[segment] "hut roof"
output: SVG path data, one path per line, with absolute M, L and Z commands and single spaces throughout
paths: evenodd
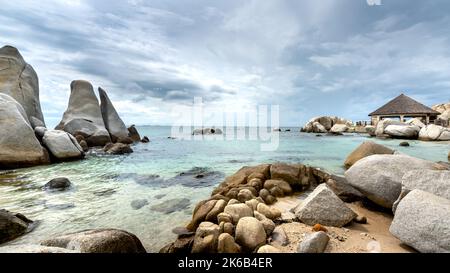
M 387 103 L 375 111 L 369 114 L 369 116 L 380 115 L 403 114 L 401 115 L 414 114 L 420 114 L 439 115 L 440 113 L 428 107 L 405 95 L 402 94 Z

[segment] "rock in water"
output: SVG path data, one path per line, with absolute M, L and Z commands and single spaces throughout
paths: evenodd
M 376 154 L 393 154 L 395 150 L 392 150 L 382 145 L 375 143 L 371 141 L 368 141 L 364 142 L 348 155 L 346 159 L 344 164 L 346 168 L 349 168 L 359 160 L 365 157 Z
M 36 137 L 34 131 L 30 125 L 24 109 L 23 109 L 21 105 L 10 96 L 5 94 L 0 94 L 0 145 L 1 149 L 0 154 L 0 169 L 9 168 L 17 168 L 49 163 L 49 159 L 48 154 Z
M 328 188 L 326 184 L 321 184 L 300 204 L 292 210 L 300 221 L 311 226 L 318 224 L 329 226 L 341 227 L 352 221 L 357 215 L 351 209 L 347 207 L 345 203 Z
M 216 253 L 217 249 L 219 234 L 219 226 L 213 223 L 209 222 L 202 222 L 198 227 L 195 234 L 194 241 L 192 249 L 192 253 Z
M 64 248 L 83 253 L 146 253 L 146 251 L 139 239 L 133 234 L 122 230 L 114 229 L 95 229 L 91 230 L 87 230 L 60 236 L 41 242 L 41 245 L 47 246 Z
M 128 128 L 129 136 L 133 141 L 138 142 L 141 140 L 140 134 L 138 132 L 135 126 L 136 125 L 132 125 Z
M 133 153 L 133 151 L 130 145 L 129 144 L 117 143 L 111 144 L 113 143 L 110 143 L 106 145 L 105 146 L 103 149 L 106 153 L 110 154 L 119 155 Z
M 394 138 L 404 138 L 413 139 L 417 138 L 418 135 L 421 128 L 417 126 L 413 125 L 409 125 L 403 124 L 405 125 L 389 125 L 384 129 L 384 133 Z
M 39 120 L 45 127 L 44 118 L 41 109 L 39 97 L 39 86 L 38 77 L 32 66 L 26 63 L 17 49 L 10 46 L 5 46 L 0 49 L 0 92 L 8 95 L 15 99 L 23 108 L 30 122 L 33 116 L 35 120 Z
M 78 143 L 76 139 L 70 134 L 66 132 L 59 130 L 48 130 L 44 132 L 43 142 L 44 144 L 52 155 L 59 160 L 67 160 L 78 159 L 84 157 L 84 152 L 82 147 Z
M 105 127 L 110 134 L 111 138 L 113 142 L 117 142 L 118 139 L 124 139 L 128 137 L 129 133 L 127 128 L 114 107 L 107 94 L 105 90 L 99 87 L 98 91 L 100 96 L 101 103 L 100 108 L 101 108 L 101 112 L 105 126 Z
M 250 251 L 254 250 L 256 247 L 264 245 L 266 242 L 266 233 L 262 224 L 256 218 L 250 217 L 242 217 L 239 221 L 236 227 L 236 233 L 235 237 L 238 244 L 242 246 L 245 250 Z
M 349 128 L 348 127 L 347 125 L 343 124 L 335 124 L 330 130 L 331 133 L 342 133 L 347 132 Z
M 149 143 L 150 141 L 150 139 L 146 136 L 144 136 L 141 141 L 143 143 Z
M 345 172 L 345 176 L 348 182 L 362 193 L 373 202 L 383 207 L 391 209 L 393 204 L 399 196 L 401 191 L 401 183 L 403 175 L 410 170 L 425 170 L 434 169 L 438 167 L 436 163 L 404 155 L 373 155 L 362 159 L 357 162 L 350 169 Z
M 20 214 L 14 214 L 6 210 L 2 209 L 0 211 L 0 244 L 10 241 L 22 235 L 28 231 L 29 225 L 33 222 L 24 216 Z
M 326 183 L 329 188 L 343 201 L 346 202 L 352 202 L 360 200 L 364 199 L 364 195 L 359 191 L 353 187 L 346 181 L 345 177 L 341 177 L 333 175 Z
M 49 181 L 49 182 L 43 187 L 47 189 L 64 190 L 70 187 L 71 185 L 71 184 L 70 180 L 64 177 L 60 177 L 62 178 L 56 178 Z
M 228 205 L 225 207 L 224 212 L 228 214 L 232 217 L 233 224 L 237 224 L 240 219 L 244 217 L 252 217 L 253 213 L 252 209 L 245 204 L 236 204 Z
M 419 133 L 419 138 L 420 140 L 431 141 L 446 141 L 450 140 L 450 128 L 446 128 L 441 126 L 430 124 L 421 129 Z
M 321 231 L 307 235 L 305 238 L 298 246 L 298 253 L 323 253 L 325 250 L 329 241 L 329 237 L 328 236 L 325 232 Z
M 63 130 L 75 136 L 82 135 L 85 139 L 89 146 L 104 146 L 106 143 L 111 142 L 109 132 L 106 130 L 98 100 L 94 92 L 93 87 L 88 81 L 76 80 L 71 83 L 71 93 L 67 110 L 66 110 L 60 123 L 56 128 L 57 129 Z
M 417 189 L 425 191 L 436 195 L 450 200 L 450 171 L 440 170 L 414 170 L 406 173 L 402 178 L 401 193 L 399 197 L 394 204 L 393 209 L 394 214 L 396 209 L 402 198 L 406 196 L 411 190 Z
M 402 199 L 397 208 L 394 218 L 390 227 L 390 232 L 404 243 L 421 252 L 434 253 L 450 252 L 450 200 L 417 189 L 412 191 Z

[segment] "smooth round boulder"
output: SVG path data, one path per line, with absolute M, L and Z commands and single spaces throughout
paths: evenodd
M 106 145 L 103 150 L 108 154 L 117 155 L 121 155 L 126 154 L 133 153 L 133 150 L 129 144 L 117 143 L 115 143 L 111 145 Z
M 117 142 L 118 139 L 123 138 L 121 139 L 127 138 L 129 133 L 127 128 L 114 107 L 105 90 L 100 87 L 98 89 L 100 97 L 101 104 L 100 105 L 101 112 L 104 123 L 106 129 L 109 133 L 113 142 Z
M 252 193 L 249 189 L 243 189 L 239 191 L 237 198 L 240 202 L 245 203 L 245 202 L 250 200 L 254 198 L 253 194 Z
M 51 180 L 47 183 L 44 185 L 45 189 L 56 190 L 62 191 L 70 187 L 71 187 L 71 183 L 69 179 L 64 177 L 59 177 L 61 178 L 55 178 Z
M 256 248 L 265 244 L 266 242 L 266 233 L 262 224 L 256 218 L 252 217 L 242 217 L 239 221 L 236 227 L 235 236 L 236 242 L 247 251 L 252 251 Z
M 217 252 L 220 253 L 240 253 L 241 249 L 239 245 L 237 244 L 236 243 L 234 237 L 227 233 L 221 233 L 218 239 L 218 247 Z
M 240 203 L 238 204 L 227 205 L 224 210 L 225 213 L 229 214 L 232 218 L 232 220 L 233 224 L 237 224 L 240 219 L 244 217 L 252 217 L 253 215 L 253 210 L 250 208 L 245 204 Z
M 257 207 L 257 211 L 266 217 L 272 220 L 273 220 L 281 216 L 281 211 L 278 209 L 274 207 L 270 207 L 265 204 L 260 203 Z

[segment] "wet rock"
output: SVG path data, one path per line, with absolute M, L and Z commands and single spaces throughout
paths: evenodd
M 153 197 L 156 199 L 161 199 L 165 197 L 167 195 L 165 194 L 158 194 Z
M 286 181 L 280 180 L 266 180 L 264 184 L 264 188 L 270 190 L 274 187 L 277 187 L 283 191 L 281 192 L 285 195 L 289 195 L 292 194 L 292 189 L 290 185 Z
M 357 216 L 351 209 L 346 206 L 344 202 L 331 191 L 325 184 L 321 184 L 300 204 L 292 210 L 293 212 L 301 222 L 312 226 L 318 224 L 329 226 L 341 227 L 352 221 Z
M 68 160 L 79 159 L 84 157 L 84 152 L 82 147 L 78 143 L 76 139 L 70 134 L 66 132 L 58 130 L 47 130 L 44 135 L 42 140 L 44 144 L 52 155 L 59 160 Z
M 41 242 L 41 245 L 46 246 L 64 248 L 83 253 L 145 253 L 146 251 L 139 239 L 135 235 L 125 231 L 116 229 L 92 229 L 68 234 L 60 236 Z
M 228 214 L 232 217 L 232 220 L 233 224 L 237 224 L 240 219 L 244 217 L 252 217 L 253 215 L 253 211 L 245 204 L 243 204 L 239 203 L 241 204 L 236 204 L 228 205 L 225 207 L 224 212 Z
M 140 134 L 139 134 L 137 129 L 136 129 L 135 125 L 132 125 L 128 128 L 129 136 L 133 141 L 138 142 L 141 140 Z
M 321 231 L 310 234 L 299 243 L 297 252 L 300 253 L 323 253 L 328 245 L 329 239 L 328 235 L 325 232 Z
M 256 218 L 250 217 L 242 217 L 239 221 L 236 227 L 236 242 L 242 247 L 246 250 L 251 251 L 260 246 L 264 245 L 266 242 L 266 233 L 263 226 Z
M 395 215 L 389 230 L 396 237 L 406 244 L 421 252 L 432 253 L 439 253 L 450 252 L 450 200 L 421 190 L 415 189 L 406 195 L 401 201 L 397 207 Z
M 112 144 L 107 144 L 103 149 L 106 153 L 116 155 L 121 155 L 126 154 L 133 153 L 133 151 L 130 145 L 128 144 L 119 143 L 116 143 Z
M 21 214 L 17 213 L 16 214 L 0 208 L 0 244 L 13 240 L 26 233 L 30 229 L 33 222 Z
M 237 244 L 236 243 L 234 239 L 230 234 L 226 233 L 221 233 L 218 239 L 218 253 L 240 253 L 241 249 L 239 245 Z
M 344 164 L 346 168 L 350 168 L 352 166 L 359 160 L 368 156 L 376 154 L 393 154 L 395 150 L 392 150 L 382 145 L 375 143 L 371 141 L 366 141 L 359 146 L 351 153 L 350 153 L 346 159 Z
M 149 204 L 148 201 L 149 200 L 143 199 L 136 199 L 138 200 L 133 200 L 130 204 L 133 209 L 138 210 L 145 206 Z
M 164 183 L 168 185 L 181 185 L 194 188 L 207 187 L 214 185 L 220 182 L 225 176 L 223 172 L 213 171 L 209 168 L 199 167 L 195 167 L 187 171 L 182 172 L 173 178 L 167 179 Z
M 300 169 L 298 166 L 290 165 L 282 163 L 277 163 L 279 164 L 272 164 L 270 168 L 271 179 L 274 180 L 280 180 L 285 181 L 290 185 L 292 186 L 297 184 L 301 182 L 299 181 L 300 177 Z M 265 186 L 267 182 L 268 181 L 266 181 Z
M 146 136 L 144 136 L 141 140 L 142 143 L 149 143 L 150 141 L 150 139 Z
M 166 214 L 169 214 L 178 211 L 186 209 L 190 204 L 190 200 L 186 198 L 174 198 L 176 199 L 171 199 L 155 205 L 151 206 L 152 210 Z
M 46 183 L 44 187 L 46 189 L 56 190 L 60 190 L 61 191 L 71 187 L 71 183 L 69 179 L 62 177 L 58 178 L 55 178 Z
M 209 222 L 201 222 L 196 231 L 192 248 L 192 253 L 215 253 L 217 250 L 218 241 L 219 233 L 219 226 L 213 223 Z
M 409 147 L 410 146 L 409 142 L 403 141 L 404 142 L 400 142 L 399 145 L 400 146 L 405 147 Z

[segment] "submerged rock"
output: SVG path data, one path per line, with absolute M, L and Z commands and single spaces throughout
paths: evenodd
M 419 138 L 420 140 L 431 141 L 446 141 L 450 140 L 450 128 L 446 128 L 441 126 L 430 124 L 421 129 L 419 133 Z
M 439 164 L 405 155 L 373 155 L 362 159 L 357 162 L 350 169 L 345 172 L 345 176 L 348 182 L 362 193 L 373 202 L 383 207 L 390 209 L 399 196 L 401 191 L 401 182 L 404 174 L 411 170 L 428 170 L 437 168 Z
M 115 108 L 109 98 L 105 90 L 100 87 L 98 89 L 100 97 L 101 104 L 100 106 L 103 119 L 106 129 L 109 133 L 113 142 L 117 142 L 118 139 L 123 139 L 128 138 L 129 134 L 128 130 L 124 123 L 118 114 Z
M 418 135 L 421 128 L 417 126 L 413 125 L 408 125 L 404 124 L 402 125 L 389 125 L 384 129 L 384 133 L 394 138 L 402 138 L 413 139 L 417 138 Z
M 347 207 L 345 203 L 328 188 L 326 184 L 321 184 L 300 204 L 292 210 L 300 221 L 311 226 L 318 224 L 329 226 L 341 227 L 351 222 L 357 215 L 351 209 Z
M 45 127 L 44 118 L 41 109 L 39 97 L 39 87 L 38 76 L 31 65 L 27 64 L 17 49 L 11 46 L 5 46 L 0 49 L 0 93 L 2 93 L 10 96 L 22 106 L 28 120 L 30 120 L 32 127 L 41 126 Z
M 190 204 L 190 200 L 186 198 L 174 198 L 176 199 L 171 199 L 155 205 L 151 206 L 152 210 L 166 214 L 169 214 L 178 211 L 186 209 Z
M 138 200 L 133 200 L 130 204 L 133 209 L 138 210 L 145 206 L 149 204 L 148 201 L 149 200 L 143 199 L 136 199 Z
M 133 150 L 129 144 L 117 143 L 110 143 L 106 145 L 105 146 L 103 149 L 106 153 L 110 154 L 119 155 L 133 153 Z
M 0 93 L 0 144 L 1 150 L 0 165 L 0 169 L 25 167 L 50 163 L 47 151 L 42 147 L 38 139 L 37 139 L 34 131 L 30 125 L 23 107 L 16 101 L 8 95 Z
M 82 253 L 146 253 L 146 251 L 139 239 L 133 234 L 122 230 L 114 229 L 92 229 L 68 234 L 60 236 L 41 242 L 41 245 L 46 246 L 63 248 L 76 251 Z
M 219 235 L 219 226 L 213 223 L 209 222 L 202 222 L 198 227 L 196 231 L 192 248 L 192 253 L 213 253 L 217 252 L 217 248 Z
M 27 232 L 31 226 L 33 222 L 21 214 L 15 214 L 3 209 L 0 209 L 0 244 L 13 240 Z
M 58 190 L 64 190 L 72 186 L 70 180 L 64 177 L 59 177 L 61 178 L 55 178 L 46 183 L 44 187 L 45 189 Z
M 390 227 L 390 232 L 404 243 L 421 252 L 431 253 L 439 253 L 450 252 L 450 200 L 435 195 L 430 193 L 415 189 L 408 194 L 402 199 L 397 208 L 394 218 Z
M 86 140 L 89 146 L 103 146 L 107 143 L 112 141 L 108 131 L 106 130 L 101 111 L 98 100 L 94 93 L 93 86 L 87 81 L 78 80 L 71 83 L 71 93 L 67 110 L 65 112 L 61 121 L 55 129 L 63 130 L 75 136 L 82 135 Z

